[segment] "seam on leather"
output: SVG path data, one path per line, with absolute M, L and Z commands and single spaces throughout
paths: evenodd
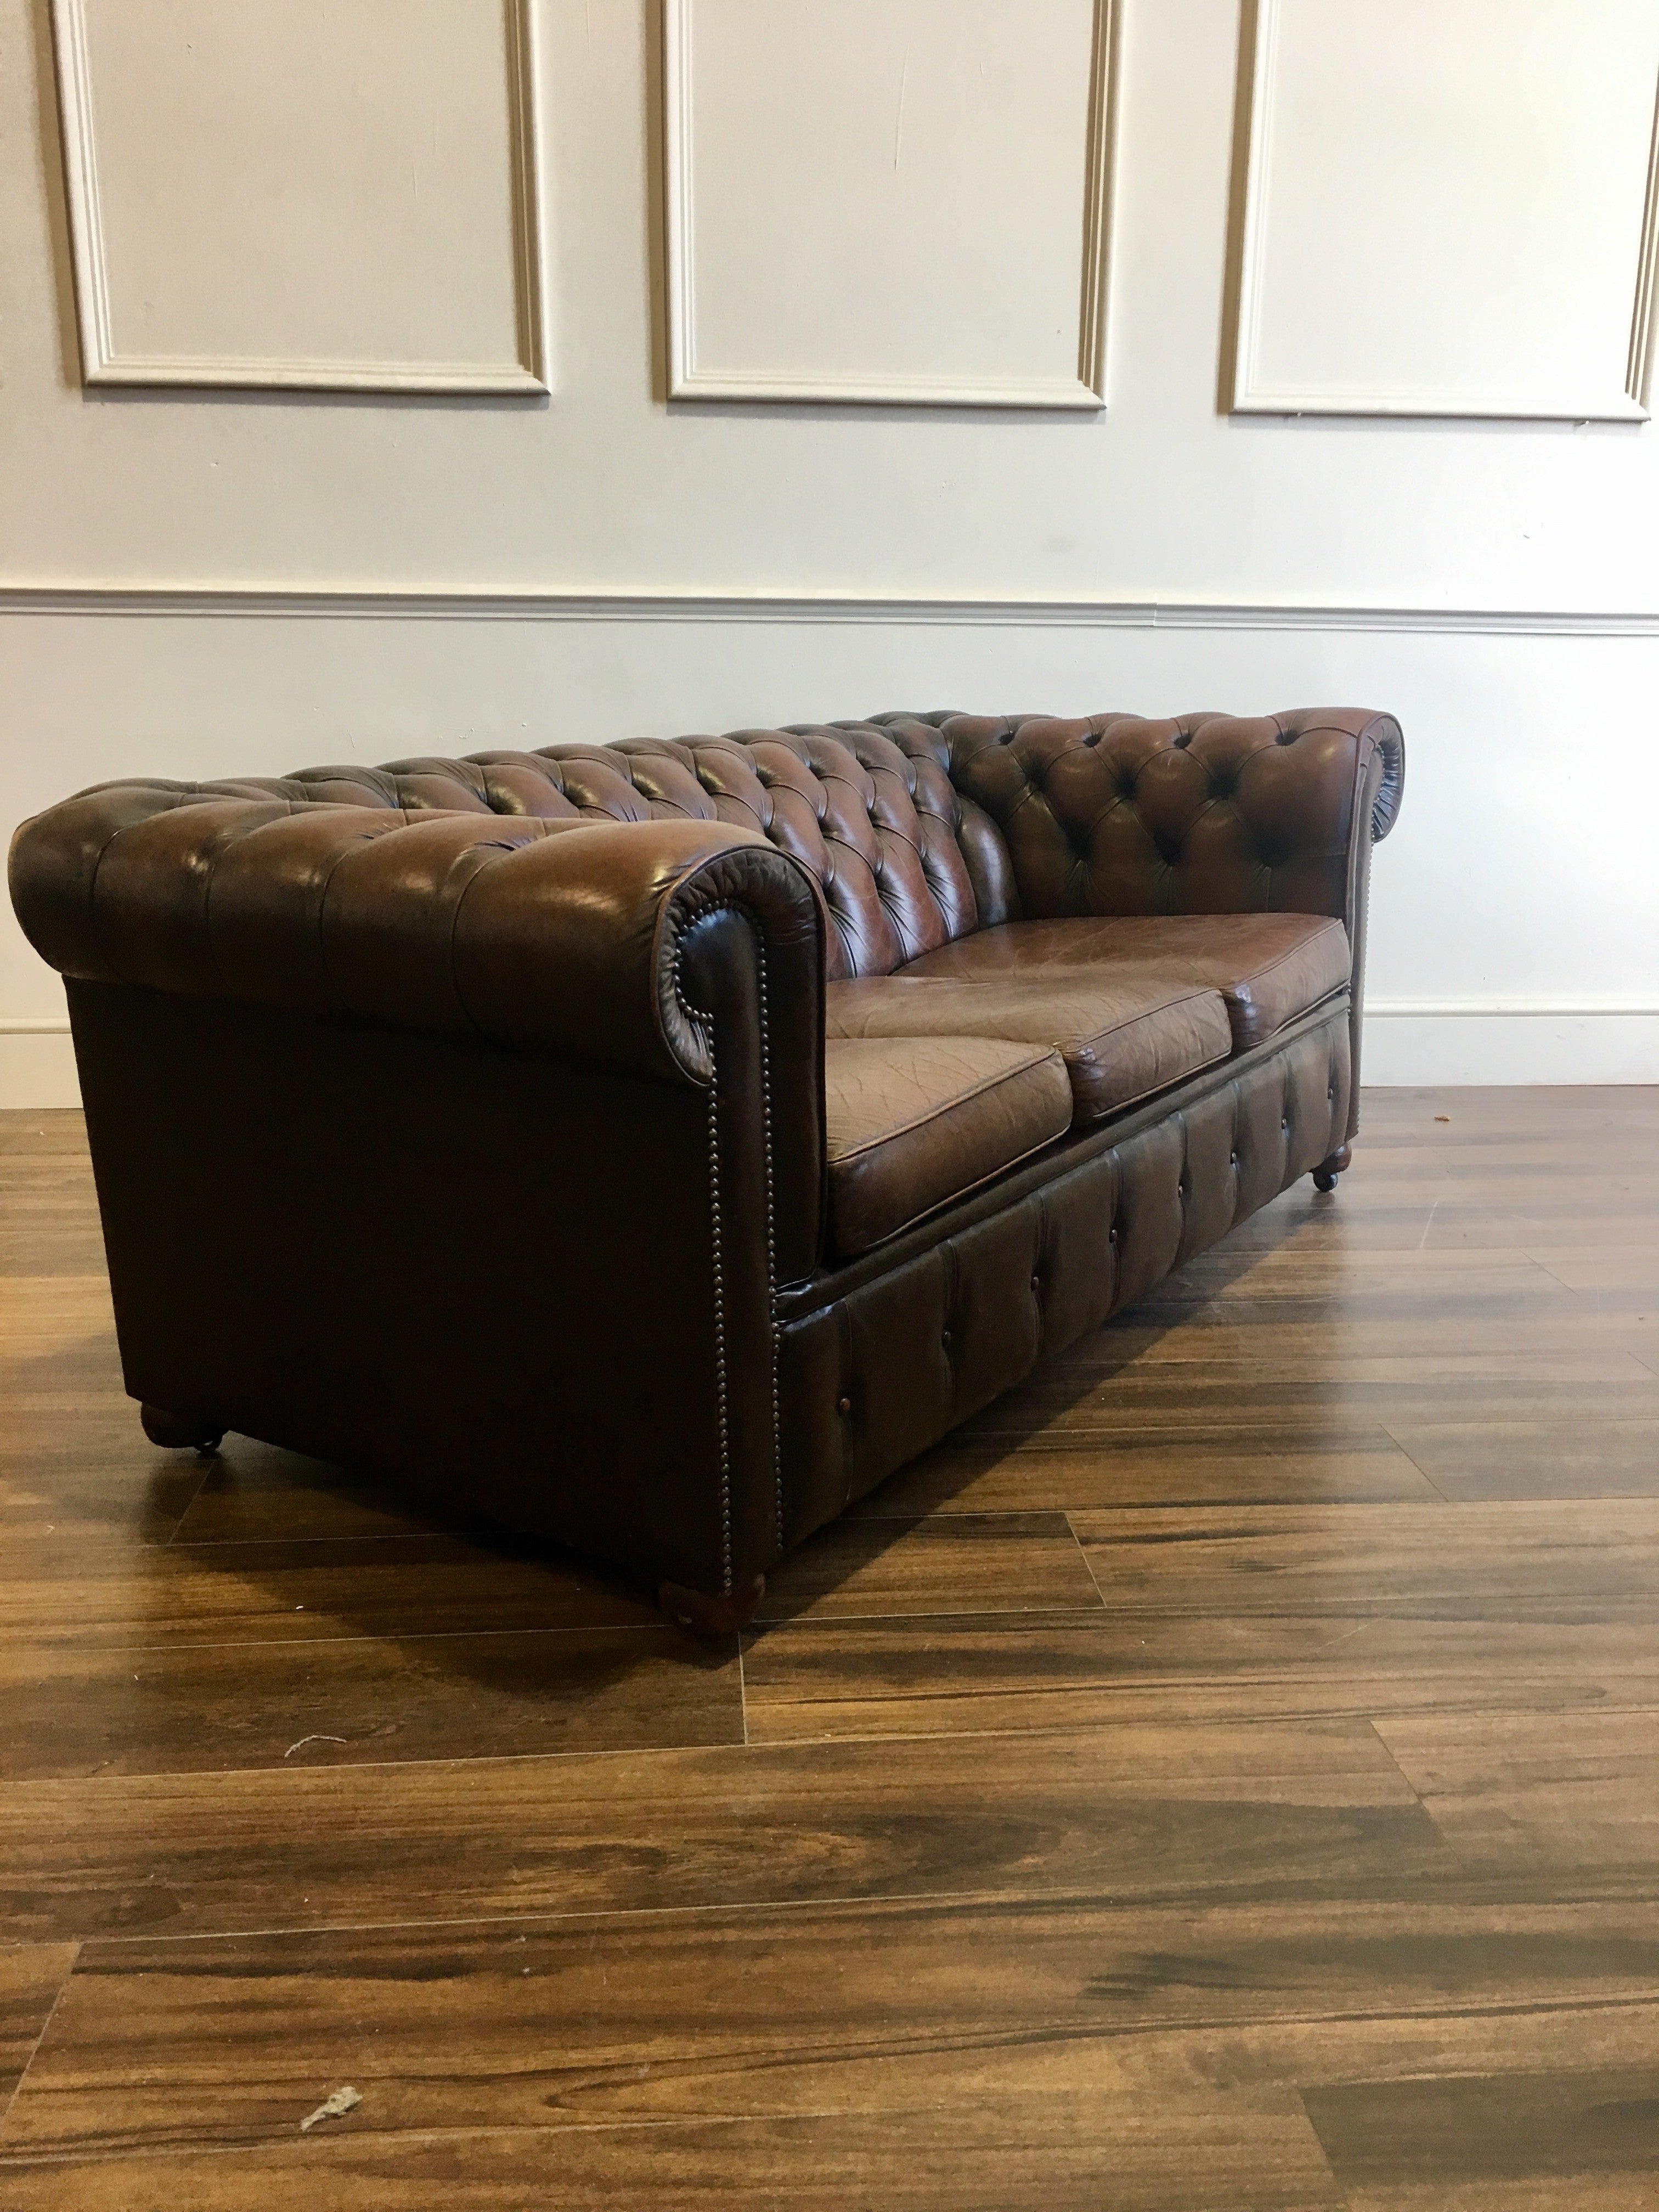
M 1069 1042 L 1079 1055 L 1103 1040 L 1125 1036 L 1137 1027 L 1153 1021 L 1173 1010 L 1188 1006 L 1210 997 L 1220 999 L 1223 994 L 1212 987 L 1192 986 L 1178 998 L 1170 999 L 1133 1014 L 1121 1021 L 1073 1037 Z M 1068 1041 L 1057 1040 L 1054 1048 L 1066 1057 Z M 1214 1061 L 1204 1061 L 1200 1066 L 1212 1065 Z M 1231 1049 L 1230 1026 L 1229 1055 Z
M 1239 978 L 1231 986 L 1212 986 L 1224 996 L 1228 991 L 1250 988 L 1288 963 L 1298 957 L 1310 944 L 1316 942 L 1316 937 L 1304 939 L 1261 967 L 1251 969 L 1248 975 Z M 1325 926 L 1340 925 L 1339 917 L 1321 917 Z
M 228 845 L 242 842 L 252 831 L 250 827 L 243 829 L 215 848 L 204 885 L 201 907 L 202 941 L 208 965 L 225 997 L 233 995 L 219 960 L 211 919 L 213 890 L 221 862 Z M 284 818 L 292 818 L 294 801 L 283 801 L 286 810 Z
M 1124 1100 L 1115 1102 L 1100 1115 L 1088 1117 L 1090 1121 L 1104 1120 L 1155 1097 L 1180 1084 L 1196 1078 L 1224 1063 L 1234 1055 L 1230 1032 L 1228 1049 L 1200 1062 L 1196 1066 L 1155 1084 Z
M 94 860 L 87 891 L 87 918 L 94 950 L 112 975 L 123 983 L 127 981 L 105 948 L 98 922 L 96 902 L 96 886 L 100 873 L 111 848 L 124 831 L 118 827 L 105 839 Z M 176 811 L 185 802 L 186 793 L 181 790 L 167 794 L 172 801 L 170 805 L 156 809 L 157 813 Z M 144 820 L 154 819 L 155 816 L 147 816 Z
M 465 902 L 482 878 L 507 856 L 503 851 L 496 860 L 488 861 L 478 868 L 463 888 L 453 913 L 447 947 L 450 976 L 457 1003 L 475 1035 L 483 1041 L 489 1042 L 488 1034 L 481 1026 L 465 998 L 456 957 L 456 941 L 459 921 Z
M 364 830 L 333 856 L 323 880 L 317 906 L 316 926 L 319 966 L 337 1007 L 349 1011 L 349 1004 L 332 975 L 329 966 L 325 918 L 328 899 L 335 873 L 345 857 L 363 846 L 378 841 L 381 835 L 396 833 Z M 409 827 L 408 810 L 402 810 L 403 827 Z M 452 937 L 451 969 L 453 975 L 453 940 Z
M 1018 1166 L 1055 1143 L 1066 1132 L 1062 1131 L 1045 1138 L 951 1195 L 921 1208 L 864 1246 L 842 1264 L 852 1264 L 926 1219 L 994 1182 L 1000 1176 Z M 954 1238 L 936 1249 L 954 1250 Z
M 1031 1048 L 1030 1057 L 1024 1062 L 982 1078 L 970 1088 L 954 1094 L 898 1127 L 885 1130 L 854 1149 L 835 1155 L 835 1164 L 864 1158 L 877 1149 L 924 1127 L 943 1113 L 970 1103 L 1007 1082 L 1032 1072 L 1050 1060 L 1062 1058 L 1057 1047 Z M 931 1037 L 925 1041 L 933 1044 L 948 1041 L 973 1043 L 998 1041 L 973 1038 L 947 1040 L 942 1037 Z M 864 1041 L 889 1042 L 909 1041 L 881 1039 Z

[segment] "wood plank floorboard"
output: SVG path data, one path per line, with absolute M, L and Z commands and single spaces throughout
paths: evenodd
M 1138 1911 L 1087 1899 L 646 1917 L 625 1924 L 504 1923 L 457 1931 L 387 1930 L 86 1947 L 31 2068 L 28 2100 L 3 2140 L 8 2158 L 243 2145 L 288 2136 L 321 2081 L 349 2080 L 365 2098 L 355 2134 L 410 2134 L 429 2129 L 550 2128 L 888 2111 L 1061 2094 L 1273 2105 L 1286 2085 L 1403 2082 L 1456 2054 L 1466 2073 L 1542 2069 L 1571 2049 L 1576 2066 L 1639 2063 L 1659 2021 L 1659 1927 L 1652 1913 L 1389 1908 Z M 205 2013 L 223 2023 L 218 2050 L 204 2055 L 191 2030 Z M 977 1961 L 972 1978 L 941 1968 L 963 1954 Z
M 414 1495 L 238 1437 L 211 1462 L 150 1448 L 123 1392 L 83 1128 L 75 1113 L 0 1114 L 0 2202 L 26 2212 L 239 2212 L 296 2188 L 331 2212 L 595 2206 L 1079 2212 L 1630 2212 L 1659 2204 L 1659 1092 L 1571 1089 L 1370 1093 L 1353 1168 L 1330 1196 L 1304 1182 L 1122 1317 L 1057 1356 L 785 1563 L 753 1627 L 724 1649 L 690 1645 L 608 1569 L 457 1520 Z M 298 2122 L 348 2081 L 362 2103 L 302 2136 Z
M 1437 1489 L 1449 1499 L 1482 1500 L 1659 1497 L 1659 1419 L 1586 1420 L 1577 1419 L 1446 1424 L 1395 1423 L 1389 1434 Z
M 957 1515 L 912 1521 L 869 1517 L 833 1524 L 772 1576 L 758 1615 L 763 1620 L 960 1612 L 992 1613 L 1066 1610 L 1100 1602 L 1095 1583 L 1064 1511 Z
M 1544 1714 L 1659 1706 L 1659 1642 L 1650 1617 L 1569 1622 L 1413 1617 L 1408 1614 L 1163 1613 L 1119 1607 L 1083 1613 L 805 1622 L 750 1633 L 743 1661 L 750 1743 L 858 1736 L 1072 1729 L 1121 1719 L 1252 1723 L 1264 1719 L 1354 1719 L 1424 1711 L 1484 1713 L 1521 1705 Z
M 3 2122 L 26 2069 L 31 2064 L 49 2020 L 68 1980 L 78 1953 L 73 1944 L 0 1945 L 0 2141 L 3 2140 Z
M 1100 1333 L 1101 1371 L 1038 1373 L 956 1431 L 961 1446 L 992 1441 L 1006 1446 L 1039 1437 L 1086 1441 L 1133 1430 L 1230 1429 L 1240 1432 L 1291 1429 L 1334 1442 L 1392 1421 L 1448 1422 L 1581 1417 L 1584 1405 L 1628 1419 L 1659 1417 L 1659 1377 L 1628 1352 L 1553 1346 L 1530 1355 L 1473 1352 L 1443 1340 L 1433 1354 L 1413 1358 L 1354 1353 L 1339 1362 L 1308 1343 L 1203 1362 L 1138 1361 L 1109 1328 Z
M 455 2212 L 521 2212 L 547 2205 L 562 2212 L 612 2212 L 618 2204 L 649 2204 L 658 2212 L 848 2212 L 848 2207 L 895 2208 L 895 2212 L 1099 2212 L 1103 2202 L 1117 2211 L 1335 2212 L 1344 2203 L 1300 2100 L 1206 2099 L 1199 2106 L 1061 2093 L 1046 2098 L 915 2110 L 572 2130 L 448 2131 L 380 2137 L 347 2129 L 322 2142 L 310 2137 L 250 2152 L 26 2164 L 6 2174 L 9 2212 L 228 2212 L 303 2191 L 333 2212 L 408 2212 L 408 2207 L 441 2204 Z
M 1107 1604 L 1222 1616 L 1236 1613 L 1385 1614 L 1425 1620 L 1491 1619 L 1570 1621 L 1628 1617 L 1659 1627 L 1659 1499 L 1599 1499 L 1592 1515 L 1576 1499 L 1310 1508 L 1139 1509 L 1070 1516 Z
M 0 1644 L 0 1691 L 10 1778 L 167 1773 L 447 1758 L 462 1741 L 473 1758 L 744 1741 L 744 1698 L 735 1640 L 709 1649 L 660 1624 L 640 1627 L 346 1636 L 264 1646 L 255 1658 L 244 1645 L 207 1644 L 89 1652 L 82 1644 Z
M 316 1641 L 328 1638 L 657 1624 L 659 1615 L 641 1591 L 597 1565 L 540 1549 L 445 1534 L 145 1546 L 59 1533 L 9 1539 L 0 1591 L 0 1650 L 21 1640 L 118 1648 Z
M 1460 1879 L 1462 1869 L 1373 1729 L 1363 1722 L 1261 1723 L 1255 1727 L 1123 1723 L 1063 1733 L 911 1738 L 896 1757 L 890 1740 L 506 1759 L 466 1759 L 13 1782 L 0 1795 L 0 1939 L 42 1941 L 125 1933 L 197 1933 L 498 1916 L 960 1893 L 1017 1894 L 1105 1887 L 1121 1896 L 1275 1894 L 1340 1881 L 1355 1895 Z
M 1565 2181 L 1581 2203 L 1608 2201 L 1593 2185 L 1605 2176 L 1622 2192 L 1644 2182 L 1649 2203 L 1659 2196 L 1659 2058 L 1644 2065 L 1589 2069 L 1571 2064 L 1564 2051 L 1562 2064 L 1547 2073 L 1403 2081 L 1364 2081 L 1314 2087 L 1304 2093 L 1304 2104 L 1339 2179 L 1364 2203 L 1428 2174 L 1438 2188 Z
M 976 1444 L 945 1442 L 854 1506 L 853 1519 L 1030 1510 L 1103 1509 L 1133 1504 L 1316 1504 L 1395 1499 L 1436 1500 L 1441 1494 L 1434 1482 L 1382 1425 L 1358 1422 L 1340 1437 L 1309 1433 L 1293 1425 L 1243 1431 L 1231 1427 L 1109 1428 L 1086 1442 L 1072 1443 L 1063 1425 L 1002 1445 L 991 1439 Z

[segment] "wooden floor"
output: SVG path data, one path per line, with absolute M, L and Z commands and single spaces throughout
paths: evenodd
M 1073 1349 L 788 1564 L 740 1653 L 688 1644 L 605 1571 L 470 1534 L 308 1462 L 234 1437 L 216 1465 L 149 1448 L 121 1392 L 83 1137 L 72 1115 L 0 1116 L 0 2195 L 9 2212 L 221 2212 L 301 2191 L 315 2212 L 626 2206 L 974 2212 L 1353 2207 L 1353 2212 L 1619 2212 L 1659 2204 L 1659 1091 L 1376 1092 L 1351 1173 L 1331 1199 L 1303 1183 L 1134 1314 Z M 348 2083 L 362 2101 L 303 2134 L 299 2123 Z

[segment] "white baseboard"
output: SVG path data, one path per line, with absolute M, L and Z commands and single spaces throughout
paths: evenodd
M 1451 1003 L 1429 1006 L 1384 1003 L 1366 1006 L 1362 1080 L 1368 1085 L 1659 1085 L 1659 1008 Z
M 1366 1009 L 1364 1080 L 1369 1086 L 1659 1085 L 1659 1007 L 1631 1009 L 1538 1004 L 1524 1006 L 1454 1002 L 1431 1006 L 1385 1001 Z M 0 1108 L 34 1109 L 78 1105 L 80 1097 L 68 1024 L 44 1018 L 0 1018 Z
M 80 1096 L 72 1044 L 66 1020 L 0 1019 L 0 1109 L 35 1109 L 79 1106 Z

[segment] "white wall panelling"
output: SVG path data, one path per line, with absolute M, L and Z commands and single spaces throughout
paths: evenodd
M 539 244 L 533 0 L 52 0 L 60 114 L 84 376 L 88 384 L 536 394 L 549 383 Z
M 1659 228 L 1656 85 L 1659 83 L 1659 9 L 1644 0 L 1252 0 L 1240 58 L 1247 79 L 1248 154 L 1236 307 L 1233 407 L 1239 411 L 1638 420 L 1644 416 Z
M 106 257 L 122 350 L 270 356 L 252 326 L 226 332 L 123 320 L 147 278 L 115 214 L 142 212 L 120 118 L 135 88 L 106 43 L 196 38 L 196 21 L 264 25 L 283 56 L 248 136 L 292 125 L 293 56 L 318 22 L 317 0 L 86 0 L 93 131 L 60 150 L 50 0 L 0 0 L 0 840 L 40 807 L 101 778 L 147 773 L 204 778 L 337 759 L 726 727 L 890 705 L 1260 709 L 1336 699 L 1401 715 L 1411 764 L 1400 829 L 1377 855 L 1367 1073 L 1373 1079 L 1659 1079 L 1659 429 L 1612 424 L 1332 418 L 1290 424 L 1218 410 L 1241 0 L 1118 0 L 1109 410 L 664 404 L 654 365 L 663 270 L 653 261 L 651 67 L 660 0 L 536 0 L 537 80 L 520 102 L 544 115 L 550 293 L 557 294 L 556 406 L 82 386 L 62 201 L 75 142 L 107 156 Z M 897 185 L 963 236 L 966 190 L 994 189 L 997 220 L 1022 252 L 1051 255 L 1034 313 L 988 325 L 1005 351 L 947 368 L 1057 375 L 1075 392 L 1089 98 L 1103 51 L 1088 1 L 1054 15 L 1009 0 L 1042 99 L 975 42 L 981 1 L 893 0 L 870 34 L 890 179 L 903 58 L 887 23 L 914 26 Z M 330 0 L 333 34 L 358 30 L 360 66 L 314 73 L 318 118 L 386 97 L 383 32 L 451 22 L 457 127 L 417 164 L 422 208 L 464 216 L 489 276 L 465 325 L 388 352 L 384 333 L 327 343 L 334 357 L 499 360 L 512 368 L 511 247 L 498 0 Z M 74 1095 L 61 991 L 0 902 L 0 1091 L 12 1103 Z M 227 311 L 296 324 L 283 259 L 304 225 L 280 202 L 256 254 L 256 224 L 228 273 Z M 1375 15 L 1455 106 L 1469 90 L 1459 25 L 1469 0 Z M 347 131 L 362 176 L 295 176 L 295 190 L 344 194 L 365 226 L 387 219 L 388 141 Z M 186 132 L 175 94 L 154 156 L 176 185 L 179 163 L 224 147 L 211 109 Z M 753 202 L 799 214 L 810 131 L 787 159 L 751 161 Z M 936 161 L 928 151 L 933 57 L 966 77 L 958 130 Z M 1648 147 L 1618 134 L 1631 207 L 1622 260 L 1627 318 Z M 764 0 L 816 53 L 842 0 Z M 939 368 L 882 328 L 857 368 Z M 1552 171 L 1589 244 L 1604 201 Z M 695 64 L 729 0 L 690 0 Z M 1494 50 L 1534 0 L 1492 0 Z M 713 351 L 700 327 L 702 363 L 757 368 L 778 357 Z M 1270 248 L 1302 201 L 1273 193 Z M 826 79 L 824 113 L 844 123 L 851 94 Z M 278 174 L 268 144 L 249 143 L 249 173 Z M 834 367 L 809 322 L 799 362 Z M 1607 320 L 1614 388 L 1626 374 L 1623 335 Z M 1563 295 L 1538 291 L 1540 315 L 1561 314 Z
M 809 8 L 763 0 L 662 0 L 669 345 L 672 393 L 678 398 L 1091 409 L 1103 405 L 1115 91 L 1115 0 L 815 0 Z
M 648 623 L 700 621 L 1027 629 L 1383 631 L 1468 636 L 1659 638 L 1659 611 L 1580 608 L 1566 610 L 1344 605 L 1316 602 L 1167 600 L 868 595 L 842 592 L 546 586 L 518 590 L 483 586 L 453 590 L 422 586 L 150 582 L 35 581 L 0 585 L 0 614 L 183 615 L 204 618 L 256 616 L 314 618 Z

